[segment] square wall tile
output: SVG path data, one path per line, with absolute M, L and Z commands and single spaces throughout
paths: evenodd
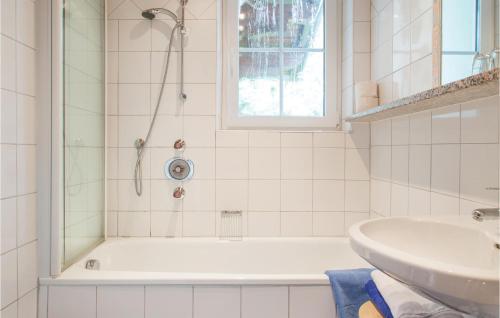
M 281 153 L 280 148 L 249 148 L 249 175 L 250 179 L 280 179 L 281 173 Z
M 231 210 L 247 210 L 248 200 L 248 182 L 245 180 L 218 180 L 216 183 L 216 211 Z
M 370 156 L 371 160 L 371 170 L 370 168 L 371 176 L 374 178 L 389 180 L 391 179 L 391 147 L 385 146 L 378 147 L 372 147 Z
M 192 318 L 193 288 L 190 286 L 146 286 L 145 293 L 145 318 L 162 318 L 166 317 L 187 318 Z
M 249 205 L 248 207 L 249 211 L 280 211 L 280 206 L 281 184 L 279 180 L 250 180 L 249 185 Z
M 430 190 L 431 174 L 431 145 L 411 145 L 409 151 L 409 182 L 410 186 Z
M 2 291 L 1 296 L 1 307 L 3 308 L 17 299 L 18 281 L 17 269 L 18 267 L 18 250 L 13 250 L 1 256 L 1 275 L 2 273 L 1 287 Z
M 290 287 L 289 306 L 290 309 L 289 318 L 310 318 L 313 312 L 315 318 L 330 318 L 335 311 L 335 304 L 330 286 L 313 286 L 309 287 L 303 286 Z
M 433 192 L 438 192 L 451 195 L 458 196 L 459 194 L 460 166 L 460 145 L 434 145 L 432 148 L 432 163 L 431 188 Z
M 345 216 L 343 212 L 313 212 L 313 235 L 322 237 L 343 236 L 344 234 L 344 216 Z
M 119 52 L 119 83 L 150 83 L 150 74 L 151 54 L 148 52 Z
M 182 235 L 182 222 L 183 220 L 181 212 L 151 212 L 151 237 L 178 237 Z
M 286 286 L 282 287 L 265 287 L 243 286 L 241 290 L 241 318 L 252 318 L 256 317 L 263 318 L 288 318 L 288 289 Z
M 0 189 L 2 198 L 11 197 L 17 195 L 17 150 L 15 145 L 1 145 L 1 154 L 0 152 L 1 158 L 1 187 Z
M 430 191 L 418 189 L 411 187 L 409 189 L 409 205 L 408 214 L 411 216 L 430 216 L 430 199 L 431 195 Z
M 368 212 L 370 205 L 370 185 L 369 181 L 346 181 L 345 186 L 345 210 L 355 212 Z
M 22 196 L 17 198 L 17 244 L 20 246 L 36 240 L 37 236 L 37 194 L 29 194 L 31 195 Z
M 431 216 L 458 216 L 460 212 L 460 200 L 458 197 L 445 195 L 433 192 L 431 192 Z
M 392 146 L 392 156 L 391 160 L 392 166 L 391 177 L 392 175 L 392 181 L 397 183 L 404 184 L 408 184 L 409 166 L 409 151 L 408 146 Z
M 245 131 L 216 131 L 216 147 L 234 147 L 241 148 L 248 147 L 249 134 Z
M 248 148 L 216 148 L 216 175 L 217 179 L 248 179 Z
M 499 162 L 499 148 L 497 144 L 463 144 L 461 147 L 460 190 L 460 197 L 464 199 L 496 206 L 499 198 L 498 191 L 487 190 L 487 188 L 498 188 Z
M 313 183 L 313 211 L 344 211 L 344 181 L 332 180 L 315 180 Z
M 432 53 L 433 24 L 433 11 L 429 9 L 426 13 L 416 19 L 411 25 L 411 57 L 412 63 Z
M 150 51 L 151 49 L 152 36 L 151 33 L 151 26 L 152 22 L 148 20 L 142 19 L 144 20 L 119 20 L 119 51 Z
M 345 178 L 348 180 L 369 180 L 370 158 L 370 153 L 369 149 L 346 149 L 345 156 Z
M 312 179 L 313 169 L 313 164 L 312 166 L 313 159 L 312 148 L 281 148 L 281 178 L 286 179 Z M 317 164 L 316 160 L 314 164 Z
M 313 233 L 313 212 L 282 212 L 281 228 L 281 232 L 282 236 L 291 237 L 298 237 L 311 236 Z
M 404 185 L 392 184 L 391 193 L 391 216 L 408 216 L 408 197 L 409 193 L 408 186 Z
M 332 179 L 343 180 L 345 177 L 345 173 L 344 169 L 345 165 L 345 153 L 344 149 L 334 148 L 315 148 L 313 152 L 313 179 Z M 302 164 L 311 166 L 311 161 L 305 162 Z M 287 157 L 282 157 L 285 161 Z
M 99 286 L 97 289 L 97 318 L 121 318 L 130 317 L 139 318 L 144 317 L 145 295 L 145 290 L 144 286 Z M 118 307 L 117 304 L 121 304 Z
M 432 112 L 432 143 L 436 144 L 439 143 L 460 143 L 460 105 L 454 105 L 447 107 L 438 109 Z
M 183 200 L 183 209 L 186 211 L 215 211 L 216 185 L 214 180 L 192 180 L 185 184 L 185 189 L 187 194 Z
M 0 201 L 1 206 L 0 210 L 1 216 L 1 253 L 3 254 L 17 247 L 17 200 L 14 196 L 14 198 L 5 199 Z
M 151 180 L 147 190 L 151 189 L 150 202 L 150 209 L 153 211 L 181 211 L 183 206 L 184 201 L 175 199 L 173 196 L 174 191 L 177 186 L 175 183 L 169 182 L 166 180 Z M 210 194 L 202 194 L 208 196 L 206 197 L 210 198 Z M 147 211 L 147 209 L 143 211 Z M 198 189 L 195 190 L 199 191 Z
M 411 115 L 410 116 L 410 144 L 430 144 L 432 140 L 431 139 L 432 124 L 431 115 L 431 111 L 427 112 L 423 112 Z
M 314 136 L 310 133 L 281 133 L 281 147 L 287 148 L 292 147 L 297 147 L 301 148 L 306 147 L 312 147 L 313 137 Z
M 499 122 L 498 117 L 500 100 L 498 96 L 494 96 L 487 98 L 473 101 L 462 105 L 461 110 L 461 143 L 498 143 Z
M 311 180 L 282 180 L 281 183 L 281 211 L 312 211 L 313 189 L 313 184 Z
M 391 145 L 391 134 L 392 136 L 391 127 L 391 120 L 384 120 L 382 121 L 378 121 L 372 122 L 371 127 L 371 146 Z
M 97 312 L 96 303 L 96 286 L 50 286 L 48 294 L 48 317 L 53 318 L 66 318 L 70 317 L 75 318 L 81 318 L 96 317 Z
M 252 237 L 279 237 L 281 232 L 281 212 L 248 212 L 248 235 Z
M 241 308 L 240 297 L 241 292 L 240 287 L 215 287 L 195 286 L 194 289 L 193 314 L 193 318 L 229 318 L 240 317 L 240 312 Z
M 317 132 L 313 134 L 313 143 L 314 147 L 321 148 L 327 148 L 331 147 L 336 148 L 344 148 L 345 146 L 345 133 L 343 132 Z
M 182 231 L 184 237 L 212 237 L 216 235 L 216 216 L 214 212 L 183 212 L 183 227 Z
M 254 131 L 250 131 L 249 134 L 249 146 L 252 147 L 265 148 L 269 148 L 280 147 L 281 143 L 281 134 L 278 132 L 255 131 Z
M 139 237 L 150 236 L 150 213 L 142 212 L 119 212 L 118 215 L 118 235 L 125 237 Z

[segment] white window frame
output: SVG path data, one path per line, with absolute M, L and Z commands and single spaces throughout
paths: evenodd
M 336 130 L 341 128 L 339 122 L 341 105 L 340 92 L 341 70 L 341 43 L 340 38 L 342 22 L 341 17 L 341 0 L 325 0 L 325 45 L 324 49 L 325 59 L 325 113 L 324 117 L 270 116 L 239 116 L 238 101 L 239 90 L 239 0 L 223 0 L 222 5 L 222 99 L 222 128 L 227 129 L 278 129 L 301 130 Z

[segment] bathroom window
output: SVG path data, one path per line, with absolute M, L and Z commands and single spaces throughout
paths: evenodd
M 338 86 L 340 75 L 338 58 L 339 52 L 338 30 L 340 26 L 338 16 L 338 1 L 314 0 L 223 0 L 224 22 L 224 112 L 224 127 L 229 128 L 335 128 L 338 121 Z

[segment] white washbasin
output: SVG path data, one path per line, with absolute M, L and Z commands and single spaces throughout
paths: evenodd
M 401 218 L 383 218 L 365 221 L 352 226 L 349 230 L 352 248 L 362 257 L 377 268 L 410 286 L 421 293 L 452 307 L 479 317 L 499 317 L 499 262 L 500 250 L 494 237 L 476 227 L 460 225 L 433 219 Z

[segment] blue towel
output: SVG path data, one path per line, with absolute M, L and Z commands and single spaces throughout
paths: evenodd
M 366 283 L 365 288 L 371 300 L 384 318 L 393 318 L 393 316 L 388 305 L 387 304 L 384 299 L 373 280 L 370 280 Z
M 370 274 L 374 269 L 355 269 L 353 270 L 335 270 L 327 271 L 326 274 L 329 277 L 332 288 L 334 294 L 337 312 L 339 318 L 359 318 L 359 308 L 366 302 L 370 300 L 369 296 L 365 289 L 366 284 L 371 278 Z

